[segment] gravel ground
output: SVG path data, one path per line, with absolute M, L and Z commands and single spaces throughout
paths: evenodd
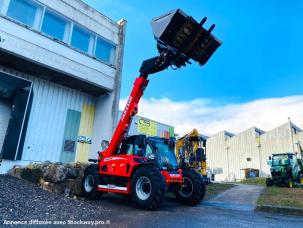
M 55 221 L 65 221 L 72 220 L 77 221 L 81 220 L 86 221 L 88 220 L 103 221 L 109 220 L 111 216 L 110 210 L 104 208 L 100 205 L 84 199 L 74 199 L 61 196 L 51 192 L 46 191 L 31 183 L 17 178 L 6 175 L 0 175 L 0 227 L 6 219 L 8 221 L 14 220 L 23 221 L 37 220 L 44 221 L 42 220 Z
M 4 175 L 0 176 L 0 228 L 3 225 L 5 220 L 9 221 L 14 220 L 31 222 L 31 220 L 48 221 L 52 221 L 52 228 L 55 221 L 61 221 L 68 224 L 68 220 L 72 220 L 77 223 L 90 221 L 95 222 L 103 222 L 110 221 L 110 226 L 99 225 L 98 227 L 153 227 L 157 228 L 164 227 L 188 227 L 192 228 L 209 227 L 254 227 L 258 228 L 265 227 L 281 228 L 290 227 L 303 227 L 303 218 L 299 216 L 284 216 L 262 212 L 258 212 L 243 210 L 226 209 L 227 207 L 214 206 L 206 205 L 205 202 L 193 207 L 185 206 L 179 203 L 173 198 L 168 198 L 159 210 L 155 211 L 144 211 L 133 208 L 129 199 L 118 195 L 110 194 L 103 195 L 102 200 L 91 201 L 80 198 L 76 200 L 45 191 L 35 185 L 23 180 Z M 72 227 L 88 227 L 80 223 L 82 226 L 69 226 Z

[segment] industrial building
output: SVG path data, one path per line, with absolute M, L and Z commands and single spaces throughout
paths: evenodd
M 254 127 L 246 130 L 238 134 L 233 134 L 229 132 L 225 131 L 220 132 L 208 138 L 207 143 L 207 154 L 208 168 L 211 173 L 215 175 L 215 181 L 237 181 L 245 178 L 245 169 L 253 169 L 258 171 L 260 177 L 268 177 L 270 174 L 270 168 L 267 163 L 268 157 L 275 153 L 280 153 L 291 152 L 300 154 L 301 150 L 301 145 L 303 145 L 303 131 L 290 121 L 276 128 L 266 132 Z
M 0 142 L 1 160 L 0 173 L 4 173 L 15 164 L 25 165 L 29 163 L 42 161 L 61 162 L 87 161 L 88 158 L 95 158 L 103 140 L 109 141 L 117 121 L 120 92 L 120 87 L 126 22 L 123 20 L 116 22 L 103 15 L 79 0 L 0 0 Z
M 134 115 L 128 134 L 131 135 L 137 135 L 141 134 L 149 136 L 155 136 L 165 138 L 175 137 L 174 128 L 174 127 L 167 124 L 161 123 L 157 121 L 152 120 L 148 118 L 143 117 L 136 115 L 135 117 Z M 120 110 L 119 114 L 120 117 L 122 113 Z

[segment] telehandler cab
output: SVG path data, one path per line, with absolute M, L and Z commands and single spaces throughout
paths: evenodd
M 83 194 L 86 198 L 92 199 L 96 198 L 103 193 L 111 192 L 130 195 L 134 203 L 138 208 L 145 209 L 155 209 L 160 206 L 164 198 L 166 191 L 174 191 L 177 198 L 190 205 L 196 205 L 203 199 L 205 192 L 205 185 L 200 174 L 191 169 L 186 169 L 182 170 L 178 166 L 174 151 L 174 147 L 175 143 L 174 139 L 166 139 L 154 137 L 147 137 L 143 135 L 132 136 L 128 137 L 128 131 L 133 116 L 137 114 L 139 101 L 149 81 L 147 76 L 162 71 L 170 66 L 175 68 L 179 68 L 186 65 L 192 59 L 201 65 L 205 64 L 215 51 L 222 44 L 210 33 L 214 28 L 214 24 L 207 31 L 203 26 L 206 20 L 206 17 L 199 23 L 185 13 L 178 9 L 165 14 L 152 20 L 151 24 L 155 38 L 157 41 L 158 56 L 144 61 L 140 69 L 140 76 L 135 80 L 133 89 L 118 124 L 113 136 L 107 148 L 99 154 L 98 160 L 94 160 L 98 164 L 91 164 L 85 171 L 82 188 Z

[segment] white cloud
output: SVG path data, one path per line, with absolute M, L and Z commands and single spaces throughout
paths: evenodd
M 225 130 L 235 133 L 238 133 L 251 127 L 255 126 L 266 131 L 270 130 L 286 122 L 287 122 L 288 117 L 291 117 L 291 121 L 299 126 L 303 126 L 303 95 L 279 98 L 261 99 L 245 103 L 236 104 L 218 105 L 211 99 L 198 99 L 186 101 L 174 101 L 168 98 L 156 99 L 152 98 L 146 99 L 141 99 L 139 106 L 139 111 L 138 115 L 142 116 L 175 126 L 175 133 L 184 134 L 196 127 L 202 134 L 212 135 L 220 131 Z M 127 99 L 122 99 L 120 102 L 120 109 L 123 110 Z

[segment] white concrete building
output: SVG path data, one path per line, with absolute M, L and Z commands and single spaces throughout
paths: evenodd
M 113 21 L 79 0 L 0 0 L 0 147 L 2 162 L 0 168 L 0 173 L 4 173 L 15 164 L 24 164 L 41 161 L 64 162 L 85 161 L 89 158 L 95 158 L 103 140 L 110 140 L 117 121 L 126 22 L 122 20 L 118 22 Z
M 291 152 L 300 154 L 303 143 L 303 134 L 302 130 L 292 123 L 288 122 L 270 131 L 265 132 L 255 127 L 253 127 L 236 135 L 225 131 L 220 132 L 208 138 L 207 143 L 207 158 L 209 171 L 215 175 L 215 181 L 235 181 L 245 178 L 245 174 L 244 169 L 253 169 L 258 170 L 261 177 L 267 177 L 270 173 L 270 168 L 267 164 L 268 157 L 275 153 L 280 153 Z

